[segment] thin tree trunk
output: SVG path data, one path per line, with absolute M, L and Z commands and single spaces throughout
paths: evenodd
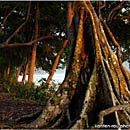
M 3 79 L 6 80 L 7 80 L 7 70 L 4 71 Z
M 7 68 L 4 72 L 3 78 L 5 79 L 3 80 L 7 80 L 7 79 L 10 73 L 10 63 Z
M 55 71 L 58 64 L 59 59 L 62 52 L 66 45 L 68 41 L 69 40 L 65 40 L 60 50 L 57 55 L 52 68 L 51 73 L 50 73 L 46 82 L 48 84 L 49 84 L 53 76 Z
M 7 72 L 8 77 L 10 73 L 10 65 L 8 65 Z
M 24 84 L 26 79 L 26 77 L 28 70 L 29 66 L 30 56 L 28 56 L 26 65 L 23 77 L 22 82 L 22 84 Z
M 20 75 L 21 67 L 23 65 L 19 65 L 17 71 L 16 75 L 15 80 L 18 81 L 19 73 Z
M 31 62 L 29 74 L 28 81 L 29 84 L 31 84 L 33 80 L 34 69 L 35 65 L 36 56 L 36 52 L 37 44 L 34 44 L 33 46 L 32 53 Z
M 31 86 L 31 84 L 33 80 L 34 67 L 35 67 L 36 56 L 37 42 L 35 42 L 33 46 L 32 53 L 31 62 L 29 74 L 28 82 Z M 37 2 L 36 16 L 35 30 L 35 40 L 39 39 L 38 38 L 38 25 L 39 11 L 39 2 Z

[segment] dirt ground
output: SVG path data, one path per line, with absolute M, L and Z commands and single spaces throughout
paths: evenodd
M 0 122 L 14 121 L 19 119 L 20 117 L 24 117 L 24 115 L 29 115 L 33 113 L 36 113 L 42 111 L 42 110 L 44 106 L 40 105 L 36 102 L 28 99 L 24 99 L 16 98 L 14 99 L 7 96 L 8 97 L 4 97 L 0 96 Z

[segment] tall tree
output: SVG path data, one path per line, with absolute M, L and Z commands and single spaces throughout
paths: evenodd
M 30 59 L 30 56 L 27 57 L 27 62 L 25 68 L 22 80 L 22 84 L 25 83 L 26 77 L 28 71 Z
M 101 3 L 97 4 L 93 1 L 92 2 L 88 1 L 79 2 L 73 1 L 75 2 L 68 2 L 68 38 L 71 50 L 70 52 L 65 79 L 58 90 L 52 98 L 48 100 L 48 102 L 46 106 L 38 118 L 30 123 L 23 125 L 19 125 L 16 127 L 29 128 L 51 128 L 80 129 L 93 128 L 97 125 L 107 124 L 108 126 L 115 123 L 118 127 L 121 124 L 129 125 L 130 121 L 130 115 L 129 111 L 130 105 L 129 103 L 130 99 L 130 88 L 129 84 L 130 78 L 130 72 L 123 67 L 121 61 L 119 52 L 120 48 L 118 43 L 116 39 L 111 32 L 110 25 L 108 26 L 106 22 L 110 20 L 102 18 L 101 10 L 104 5 L 100 6 Z M 110 47 L 115 46 L 117 54 Z M 115 2 L 110 5 L 115 6 L 117 2 Z M 111 20 L 113 19 L 113 15 L 109 15 Z M 99 6 L 96 9 L 95 5 Z M 108 8 L 110 8 L 108 3 Z
M 71 52 L 67 69 L 66 77 L 60 87 L 56 93 L 53 98 L 49 99 L 45 109 L 43 110 L 41 114 L 37 119 L 30 123 L 21 126 L 27 128 L 67 128 L 78 129 L 93 128 L 97 125 L 106 124 L 118 124 L 116 125 L 124 124 L 128 125 L 130 123 L 129 112 L 128 108 L 130 108 L 129 100 L 130 101 L 129 81 L 127 82 L 129 79 L 130 72 L 127 71 L 127 76 L 122 72 L 127 69 L 123 70 L 119 60 L 120 60 L 119 56 L 116 56 L 112 50 L 107 39 L 108 35 L 105 34 L 103 26 L 105 22 L 102 18 L 100 13 L 97 15 L 92 5 L 96 4 L 88 1 L 82 2 L 68 2 L 68 36 L 71 47 Z M 115 44 L 113 40 L 111 40 L 111 44 Z M 115 36 L 110 35 L 111 39 Z M 117 49 L 119 46 L 117 44 Z
M 54 64 L 53 64 L 51 72 L 48 77 L 46 83 L 49 84 L 53 76 L 59 61 L 60 56 L 68 41 L 69 40 L 65 40 L 63 44 L 56 57 Z
M 17 71 L 15 79 L 17 82 L 18 80 L 21 69 L 22 65 L 19 65 L 17 69 Z
M 51 68 L 58 51 L 60 48 L 64 38 L 63 33 L 65 36 L 65 17 L 62 15 L 66 13 L 65 12 L 64 4 L 59 2 L 60 3 L 51 2 L 51 4 L 47 2 L 40 2 L 41 10 L 40 8 L 39 27 L 39 36 L 37 40 L 36 41 L 34 37 L 35 23 L 35 16 L 36 2 L 24 2 L 16 3 L 18 2 L 9 3 L 7 7 L 7 2 L 0 4 L 1 16 L 0 18 L 1 20 L 0 26 L 1 25 L 0 35 L 3 39 L 0 39 L 0 49 L 1 47 L 0 56 L 1 60 L 0 64 L 3 68 L 3 62 L 7 63 L 8 61 L 1 59 L 6 59 L 3 57 L 8 57 L 9 53 L 4 53 L 3 48 L 7 48 L 10 50 L 8 51 L 13 50 L 11 55 L 15 55 L 15 62 L 11 63 L 11 66 L 13 66 L 17 67 L 22 57 L 22 59 L 26 59 L 26 58 L 30 52 L 31 48 L 34 44 L 34 43 L 39 41 L 37 48 L 38 50 L 36 56 L 36 67 L 39 68 L 39 67 L 43 69 L 44 71 L 49 72 Z M 64 68 L 66 59 L 67 47 L 62 54 L 60 59 L 59 60 L 58 68 Z M 55 18 L 54 15 L 57 11 L 58 12 L 56 20 L 52 20 Z M 24 73 L 23 68 L 21 68 L 21 72 Z M 51 6 L 48 11 L 48 5 Z M 3 12 L 4 8 L 6 11 L 6 13 Z M 13 19 L 15 19 L 15 26 L 13 20 Z M 26 62 L 24 62 L 23 67 L 25 63 Z M 43 23 L 45 24 L 40 24 Z M 65 60 L 60 60 L 63 59 Z
M 35 38 L 36 42 L 34 42 L 32 50 L 32 53 L 31 62 L 29 74 L 28 83 L 31 84 L 33 80 L 33 76 L 35 64 L 36 58 L 37 42 L 38 34 L 38 26 L 39 26 L 38 22 L 40 10 L 39 9 L 39 2 L 37 2 L 36 13 L 36 17 L 35 30 Z

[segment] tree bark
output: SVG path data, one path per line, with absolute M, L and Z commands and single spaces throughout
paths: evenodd
M 43 36 L 39 38 L 26 43 L 15 43 L 9 44 L 5 44 L 5 41 L 4 43 L 0 43 L 0 48 L 11 48 L 18 47 L 31 46 L 36 42 L 47 39 L 52 39 L 59 38 L 63 38 L 60 36 L 53 36 L 47 35 L 49 36 Z
M 36 55 L 37 43 L 36 41 L 33 45 L 32 53 L 31 62 L 29 74 L 28 82 L 31 86 L 31 84 L 33 80 L 34 66 L 35 68 Z M 35 30 L 35 40 L 37 40 L 38 36 L 38 26 L 39 12 L 39 2 L 37 2 L 36 16 Z
M 23 65 L 19 65 L 17 69 L 17 71 L 16 75 L 15 80 L 18 81 L 19 73 L 20 75 L 21 67 Z
M 7 72 L 8 77 L 10 73 L 10 65 L 8 65 Z
M 55 71 L 58 64 L 59 59 L 62 52 L 66 45 L 68 41 L 69 40 L 65 40 L 63 44 L 56 57 L 52 68 L 51 73 L 50 73 L 46 82 L 48 84 L 49 84 L 53 76 Z
M 71 53 L 69 57 L 69 62 L 66 75 L 64 80 L 58 90 L 52 98 L 48 100 L 48 102 L 45 108 L 37 119 L 28 124 L 18 125 L 17 128 L 38 128 L 73 129 L 86 129 L 95 128 L 95 125 L 101 122 L 102 123 L 108 125 L 118 125 L 123 124 L 128 125 L 130 122 L 130 110 L 125 108 L 127 103 L 127 107 L 130 107 L 129 100 L 130 102 L 130 93 L 128 89 L 128 85 L 125 78 L 124 73 L 122 72 L 118 57 L 114 53 L 111 48 L 109 44 L 102 25 L 100 20 L 97 15 L 90 1 L 85 1 L 83 2 L 77 2 L 72 6 L 74 10 L 74 15 L 70 23 L 69 19 L 68 33 L 68 37 L 71 48 Z M 129 72 L 126 76 L 129 76 Z M 125 72 L 127 70 L 124 68 Z M 105 117 L 103 116 L 108 115 Z M 105 111 L 105 113 L 102 112 Z
M 109 25 L 112 21 L 112 20 L 116 14 L 115 12 L 117 11 L 121 11 L 121 10 L 124 6 L 123 5 L 127 3 L 126 1 L 124 2 L 125 1 L 122 2 L 112 9 L 109 14 L 107 19 L 107 23 L 109 23 Z
M 7 70 L 5 70 L 3 75 L 3 79 L 6 80 L 7 80 Z
M 69 33 L 69 39 L 71 43 L 72 47 L 71 49 L 72 53 L 70 58 L 71 62 L 70 61 L 69 69 L 64 81 L 54 97 L 48 101 L 48 103 L 45 109 L 42 113 L 39 118 L 30 124 L 26 125 L 25 128 L 63 128 L 82 129 L 94 127 L 94 126 L 98 121 L 98 116 L 99 112 L 110 107 L 115 106 L 118 104 L 124 104 L 124 101 L 129 101 L 130 97 L 130 93 L 126 82 L 117 58 L 111 49 L 107 40 L 102 26 L 90 2 L 86 2 L 80 4 L 80 10 L 77 9 L 73 18 L 72 23 L 69 23 L 71 33 Z M 104 123 L 109 124 L 109 123 L 118 125 L 123 122 L 119 119 L 125 116 L 127 117 L 128 111 L 124 110 L 123 113 L 119 113 L 115 112 L 115 114 L 108 116 L 104 121 Z M 87 18 L 85 22 L 85 11 L 87 11 Z M 126 118 L 124 122 L 129 122 L 129 118 Z M 74 26 L 74 25 L 78 27 L 78 32 Z M 111 116 L 112 121 L 108 120 Z M 78 18 L 79 22 L 76 21 Z
M 28 56 L 26 65 L 24 73 L 22 80 L 22 84 L 24 84 L 26 79 L 26 77 L 28 70 L 29 66 L 30 56 Z

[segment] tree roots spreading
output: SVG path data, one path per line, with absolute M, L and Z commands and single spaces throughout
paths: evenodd
M 74 38 L 71 49 L 73 50 L 70 58 L 71 64 L 66 76 L 58 91 L 56 93 L 53 98 L 49 99 L 46 107 L 37 119 L 32 122 L 28 124 L 23 124 L 12 127 L 16 128 L 66 128 L 77 129 L 94 128 L 95 124 L 118 124 L 116 125 L 125 124 L 130 124 L 130 116 L 129 118 L 130 112 L 130 94 L 126 80 L 126 76 L 128 80 L 130 75 L 130 74 L 124 67 L 124 71 L 128 73 L 125 76 L 122 71 L 122 66 L 119 62 L 118 59 L 110 47 L 103 29 L 101 22 L 97 16 L 90 2 L 86 1 L 87 2 L 81 2 L 81 7 L 77 9 L 77 14 L 79 13 L 79 17 L 78 30 L 76 35 L 70 34 L 69 38 L 71 39 L 72 35 Z M 78 24 L 74 20 L 77 15 L 74 15 L 72 22 L 69 27 L 71 32 L 74 32 L 71 29 L 73 24 Z M 109 118 L 111 117 L 111 123 Z

